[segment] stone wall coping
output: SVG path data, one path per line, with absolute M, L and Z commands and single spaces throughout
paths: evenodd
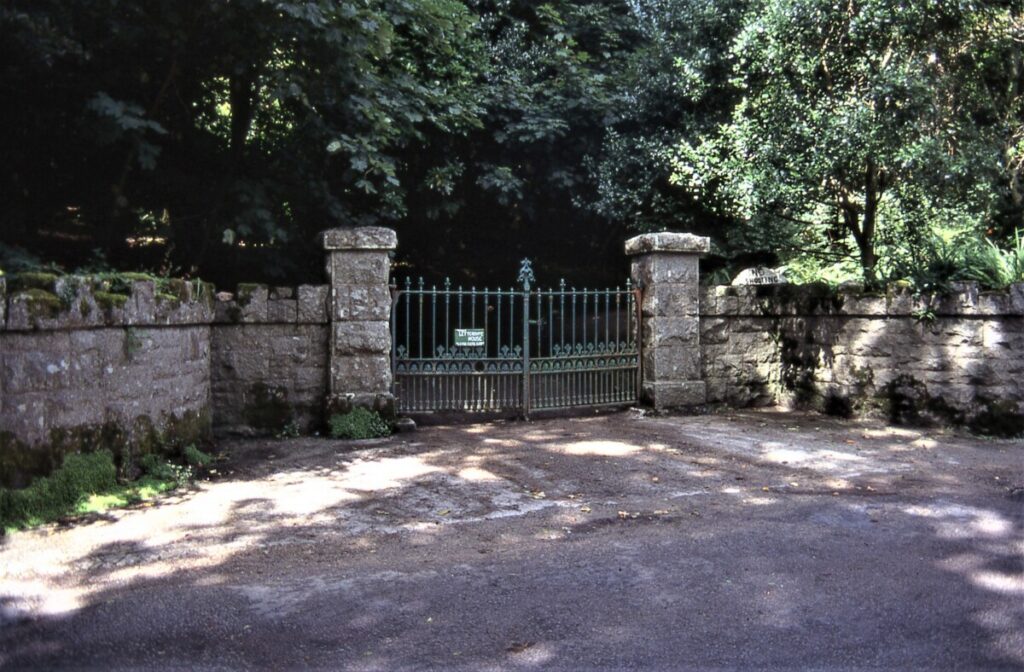
M 8 291 L 6 278 L 0 276 L 0 331 L 61 331 L 113 327 L 135 327 L 265 323 L 270 324 L 327 324 L 329 320 L 328 301 L 329 285 L 303 285 L 296 287 L 275 287 L 252 283 L 239 285 L 235 293 L 216 292 L 211 284 L 185 281 L 175 283 L 174 294 L 159 291 L 153 280 L 131 280 L 128 292 L 112 293 L 94 285 L 88 276 L 62 276 L 50 288 Z
M 954 284 L 951 292 L 944 294 L 915 294 L 911 288 L 897 285 L 888 287 L 884 293 L 867 293 L 858 287 L 833 289 L 825 285 L 787 285 L 715 286 L 702 288 L 700 294 L 700 313 L 702 317 L 765 317 L 786 316 L 895 317 L 917 317 L 934 316 L 971 318 L 997 316 L 1024 316 L 1024 283 L 1016 283 L 1003 290 L 980 291 L 976 282 Z
M 384 227 L 356 227 L 352 228 L 334 228 L 322 232 L 321 239 L 324 249 L 329 251 L 338 250 L 393 250 L 397 248 L 397 235 L 394 230 Z
M 699 254 L 710 252 L 710 238 L 687 233 L 673 232 L 657 232 L 638 235 L 625 241 L 625 255 L 636 255 L 654 252 L 665 252 Z
M 213 285 L 198 281 L 174 280 L 160 291 L 153 279 L 126 279 L 127 290 L 110 291 L 104 283 L 91 276 L 68 275 L 55 278 L 46 285 L 11 291 L 6 282 L 0 287 L 0 329 L 11 332 L 48 330 L 56 331 L 111 327 L 204 325 L 211 323 L 214 313 Z
M 257 324 L 328 324 L 328 307 L 329 285 L 301 285 L 297 287 L 273 287 L 265 284 L 242 283 L 234 294 L 223 292 L 217 293 L 212 323 L 216 325 Z

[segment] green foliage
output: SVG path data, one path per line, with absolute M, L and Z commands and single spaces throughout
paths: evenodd
M 60 467 L 47 477 L 37 478 L 26 488 L 13 490 L 0 488 L 0 529 L 29 527 L 53 521 L 69 515 L 102 511 L 110 508 L 138 503 L 161 493 L 185 486 L 193 480 L 196 468 L 208 466 L 212 460 L 211 456 L 190 445 L 183 450 L 184 464 L 176 464 L 152 453 L 141 456 L 136 463 L 142 474 L 136 481 L 118 483 L 113 454 L 110 450 L 68 454 Z
M 329 420 L 329 428 L 331 437 L 341 439 L 367 439 L 387 436 L 391 434 L 391 428 L 378 412 L 358 407 L 344 414 L 333 414 Z
M 987 289 L 1001 289 L 1013 283 L 1024 281 L 1024 241 L 1019 231 L 1015 232 L 1013 245 L 1007 249 L 1002 249 L 991 240 L 969 232 L 953 232 L 937 230 L 912 251 L 904 262 L 895 266 L 892 271 L 893 275 L 907 280 L 919 290 L 946 292 L 954 282 L 972 281 Z
M 301 431 L 298 423 L 294 420 L 289 420 L 275 435 L 276 438 L 281 439 L 297 438 L 301 436 Z
M 479 125 L 483 49 L 472 14 L 458 0 L 369 0 L 359 3 L 295 0 L 186 3 L 163 0 L 125 5 L 109 0 L 42 0 L 0 7 L 1 58 L 9 66 L 0 70 L 1 151 L 8 167 L 0 187 L 8 195 L 0 212 L 10 238 L 40 244 L 56 231 L 97 232 L 86 244 L 120 256 L 148 256 L 149 263 L 163 263 L 162 250 L 172 251 L 184 268 L 211 260 L 222 266 L 242 254 L 240 245 L 278 252 L 271 274 L 288 269 L 280 251 L 305 252 L 323 224 L 370 224 L 399 217 L 406 211 L 406 189 L 400 171 L 401 154 L 421 149 L 429 134 L 460 134 Z M 420 154 L 419 166 L 447 164 Z
M 834 254 L 855 257 L 869 283 L 884 277 L 886 264 L 927 241 L 931 228 L 953 222 L 977 232 L 993 220 L 1016 175 L 1003 150 L 1024 118 L 1020 83 L 1022 26 L 1003 4 L 993 2 L 938 6 L 926 0 L 901 3 L 897 12 L 891 0 L 866 0 L 850 5 L 819 0 L 756 0 L 750 4 L 732 48 L 733 82 L 741 96 L 728 123 L 696 140 L 682 141 L 676 160 L 675 181 L 698 194 L 716 210 L 742 222 L 725 232 L 725 241 L 734 249 L 817 255 L 830 264 Z
M 207 467 L 212 461 L 212 456 L 198 449 L 193 443 L 185 447 L 183 451 L 183 456 L 187 465 L 191 467 Z
M 37 479 L 27 488 L 15 490 L 0 489 L 0 528 L 21 527 L 51 521 L 66 515 L 89 495 L 108 491 L 116 486 L 116 469 L 111 451 L 104 450 L 88 454 L 70 454 L 65 457 L 61 467 L 47 477 Z
M 752 261 L 840 279 L 852 259 L 863 278 L 881 282 L 911 263 L 939 225 L 1004 239 L 1024 223 L 1024 28 L 1018 8 L 999 0 L 969 3 L 797 0 L 364 0 L 305 0 L 123 3 L 112 0 L 39 0 L 0 7 L 0 116 L 0 153 L 5 159 L 0 210 L 8 252 L 0 246 L 0 269 L 37 269 L 39 249 L 71 268 L 102 272 L 113 266 L 161 269 L 159 276 L 195 273 L 231 284 L 244 279 L 309 281 L 321 272 L 314 233 L 325 226 L 387 224 L 400 229 L 402 263 L 420 267 L 420 275 L 490 267 L 505 279 L 510 259 L 544 252 L 544 274 L 573 274 L 577 282 L 621 273 L 621 241 L 628 230 L 686 229 L 709 235 L 737 270 Z

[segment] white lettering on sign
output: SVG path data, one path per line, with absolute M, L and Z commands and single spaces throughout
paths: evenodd
M 455 329 L 454 336 L 455 346 L 464 347 L 484 347 L 485 343 L 485 329 Z

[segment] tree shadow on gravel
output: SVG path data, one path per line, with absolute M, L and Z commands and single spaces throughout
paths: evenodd
M 244 470 L 204 486 L 180 501 L 131 513 L 115 523 L 65 531 L 49 539 L 40 534 L 20 536 L 5 547 L 0 610 L 10 616 L 0 629 L 0 665 L 3 669 L 87 667 L 321 667 L 357 670 L 432 669 L 494 670 L 751 667 L 949 668 L 1021 669 L 1024 659 L 1019 637 L 1023 569 L 1017 544 L 1024 533 L 1018 504 L 991 498 L 966 504 L 945 494 L 954 484 L 935 481 L 939 498 L 878 493 L 882 477 L 857 481 L 834 497 L 826 488 L 792 487 L 787 479 L 828 480 L 824 472 L 695 447 L 666 421 L 640 435 L 636 418 L 613 416 L 601 419 L 434 428 L 357 452 L 343 452 L 324 440 L 273 443 L 283 463 L 254 477 Z M 31 562 L 48 563 L 64 575 L 49 575 Z

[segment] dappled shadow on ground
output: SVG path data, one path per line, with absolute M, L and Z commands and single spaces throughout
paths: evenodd
M 775 414 L 649 419 L 620 414 L 600 418 L 433 428 L 348 452 L 345 444 L 323 440 L 227 445 L 233 460 L 218 470 L 236 473 L 155 507 L 120 514 L 117 521 L 58 532 L 21 535 L 1 551 L 0 598 L 0 666 L 214 665 L 274 667 L 317 666 L 361 670 L 424 668 L 492 669 L 839 665 L 849 667 L 1023 666 L 1024 571 L 1020 504 L 1004 496 L 996 477 L 1013 480 L 1015 460 L 998 445 L 980 447 L 879 426 Z

